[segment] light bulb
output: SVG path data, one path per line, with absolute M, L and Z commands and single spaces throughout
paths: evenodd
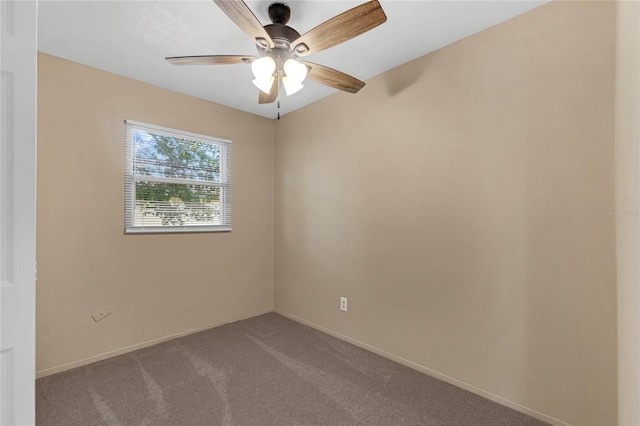
M 293 59 L 288 59 L 284 64 L 284 71 L 287 77 L 293 82 L 302 83 L 306 77 L 307 73 L 307 67 L 299 62 Z
M 252 62 L 252 71 L 256 79 L 262 80 L 266 80 L 273 75 L 276 67 L 275 61 L 270 56 L 266 56 Z
M 269 94 L 273 85 L 275 78 L 272 76 L 263 79 L 257 78 L 253 80 L 253 84 L 263 92 L 267 94 Z
M 282 80 L 284 88 L 285 88 L 286 95 L 289 96 L 295 93 L 296 93 L 304 87 L 302 83 L 295 81 L 292 80 L 289 76 L 285 76 Z

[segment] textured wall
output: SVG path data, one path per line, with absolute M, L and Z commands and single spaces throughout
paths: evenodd
M 275 305 L 279 311 L 340 334 L 434 371 L 457 383 L 550 420 L 582 425 L 600 425 L 616 423 L 616 273 L 614 220 L 604 212 L 614 207 L 614 120 L 615 4 L 611 2 L 553 2 L 372 79 L 358 96 L 339 94 L 285 116 L 276 128 L 275 207 Z M 349 296 L 349 313 L 338 311 L 338 296 Z
M 40 53 L 38 68 L 38 189 L 37 234 L 38 279 L 37 288 L 37 368 L 41 375 L 82 363 L 108 353 L 191 330 L 255 315 L 273 310 L 273 121 L 162 89 Z M 232 140 L 233 200 L 233 232 L 227 233 L 124 235 L 124 119 L 129 119 Z M 92 312 L 108 307 L 113 313 L 97 324 L 90 318 Z

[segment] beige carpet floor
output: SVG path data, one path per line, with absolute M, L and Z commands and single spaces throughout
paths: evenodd
M 243 426 L 300 425 L 337 426 L 342 425 L 455 425 L 492 426 L 543 425 L 540 421 L 471 393 L 418 372 L 273 313 L 222 326 L 37 380 L 37 424 L 41 426 L 144 425 L 188 426 L 205 425 Z

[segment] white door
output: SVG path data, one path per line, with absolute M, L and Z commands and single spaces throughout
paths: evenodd
M 1 42 L 0 59 L 1 79 L 0 98 L 1 102 L 0 119 L 0 306 L 0 425 L 35 425 L 35 223 L 36 179 L 36 58 L 37 2 L 28 0 L 0 0 L 0 34 Z

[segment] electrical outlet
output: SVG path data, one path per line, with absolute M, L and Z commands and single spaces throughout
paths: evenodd
M 112 313 L 110 310 L 106 309 L 95 312 L 94 314 L 91 315 L 91 316 L 95 322 L 99 322 Z
M 341 297 L 340 300 L 340 310 L 346 312 L 347 312 L 348 304 L 348 299 L 345 297 Z

